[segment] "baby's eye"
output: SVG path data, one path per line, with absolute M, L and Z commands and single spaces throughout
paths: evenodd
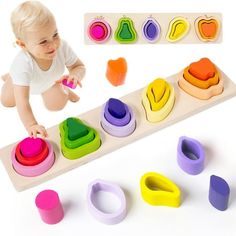
M 59 36 L 58 33 L 55 33 L 53 36 L 53 38 L 57 38 Z
M 39 43 L 41 45 L 45 45 L 47 42 L 47 40 L 44 40 Z

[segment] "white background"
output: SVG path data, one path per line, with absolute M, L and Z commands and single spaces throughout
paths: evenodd
M 235 142 L 236 99 L 234 98 L 223 103 L 131 144 L 94 161 L 31 189 L 19 193 L 15 191 L 2 164 L 0 166 L 0 235 L 91 235 L 95 234 L 104 235 L 142 235 L 146 234 L 165 235 L 235 235 L 236 197 L 236 147 Z M 81 102 L 74 104 L 68 104 L 64 110 L 59 112 L 49 112 L 44 108 L 41 98 L 36 96 L 31 98 L 32 107 L 39 123 L 44 125 L 48 128 L 57 124 L 69 116 L 78 115 L 102 104 L 110 97 L 120 97 L 146 85 L 157 77 L 166 77 L 176 73 L 192 62 L 198 60 L 202 57 L 208 57 L 226 73 L 236 83 L 235 60 L 236 51 L 235 42 L 236 35 L 235 28 L 235 8 L 232 1 L 202 0 L 195 1 L 185 0 L 174 1 L 166 0 L 125 1 L 99 0 L 74 1 L 70 0 L 63 1 L 43 0 L 55 15 L 61 37 L 67 40 L 87 66 L 87 73 L 83 83 L 83 88 L 77 90 L 81 97 Z M 221 12 L 223 16 L 223 42 L 219 44 L 213 44 L 205 45 L 201 44 L 185 45 L 178 44 L 154 45 L 138 45 L 88 46 L 84 45 L 83 15 L 88 12 L 142 12 Z M 125 190 L 128 204 L 127 218 L 119 224 L 111 226 L 105 225 L 95 220 L 88 212 L 86 202 L 87 187 L 90 182 L 98 178 L 115 182 Z M 182 203 L 180 208 L 154 207 L 147 204 L 140 197 L 139 182 L 142 175 L 150 171 L 158 172 L 170 178 L 182 189 Z M 176 150 L 178 138 L 183 135 L 197 139 L 204 145 L 206 153 L 206 165 L 204 170 L 200 175 L 194 176 L 187 175 L 178 166 L 176 162 Z M 6 73 L 14 56 L 18 50 L 12 46 L 14 39 L 9 22 L 10 12 L 22 1 L 12 0 L 0 0 L 0 74 Z M 59 194 L 65 210 L 65 216 L 62 222 L 56 225 L 47 225 L 42 222 L 34 203 L 35 196 L 41 191 L 48 188 L 56 190 Z M 22 125 L 15 109 L 8 109 L 0 106 L 0 146 L 2 147 L 26 137 L 27 134 Z M 218 175 L 224 178 L 230 186 L 231 192 L 228 210 L 223 212 L 217 210 L 210 205 L 208 201 L 209 179 L 212 174 Z M 106 64 L 109 59 L 115 59 L 122 56 L 126 58 L 128 65 L 128 72 L 125 84 L 115 88 L 105 79 Z

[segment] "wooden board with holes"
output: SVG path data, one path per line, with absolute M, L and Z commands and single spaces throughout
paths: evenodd
M 201 13 L 194 12 L 190 13 L 88 13 L 84 15 L 84 43 L 90 45 L 98 45 L 102 44 L 106 45 L 119 44 L 168 44 L 166 43 L 184 44 L 195 43 L 193 44 L 214 43 L 221 43 L 223 34 L 222 25 L 222 15 L 219 13 L 210 12 L 206 13 L 207 12 Z M 116 40 L 116 35 L 119 27 L 119 23 L 122 19 L 126 21 L 128 18 L 132 23 L 133 29 L 136 33 L 135 39 L 121 43 Z M 168 37 L 172 23 L 176 21 L 174 34 L 179 35 L 178 27 L 181 28 L 179 19 L 184 20 L 188 26 L 185 33 L 180 38 L 179 36 L 175 39 L 171 39 Z M 154 25 L 158 26 L 154 32 L 159 35 L 155 39 L 150 35 L 147 37 L 145 33 L 145 24 L 151 19 L 155 23 Z M 93 38 L 93 28 L 90 27 L 98 20 L 97 28 L 94 28 L 94 32 L 98 33 L 98 38 Z M 103 35 L 101 31 L 101 24 L 105 29 Z M 109 34 L 106 38 L 105 34 Z
M 96 129 L 100 134 L 102 143 L 100 148 L 96 151 L 76 160 L 71 160 L 64 158 L 60 150 L 60 137 L 58 125 L 56 125 L 48 129 L 48 132 L 51 139 L 50 142 L 52 143 L 56 157 L 55 162 L 52 167 L 48 171 L 41 175 L 36 177 L 25 177 L 16 173 L 12 166 L 11 159 L 11 151 L 16 144 L 14 143 L 1 149 L 0 152 L 0 158 L 16 190 L 21 191 L 37 185 L 73 169 L 113 151 L 118 149 L 150 134 L 158 131 L 177 122 L 202 111 L 226 100 L 236 95 L 236 86 L 224 73 L 219 70 L 224 81 L 224 91 L 219 95 L 206 100 L 200 100 L 184 92 L 178 85 L 178 79 L 182 77 L 183 71 L 182 71 L 165 79 L 172 84 L 175 90 L 175 104 L 170 114 L 163 120 L 157 123 L 151 123 L 147 121 L 144 109 L 141 102 L 141 95 L 143 88 L 126 95 L 119 99 L 132 108 L 136 118 L 136 129 L 131 135 L 122 138 L 114 137 L 105 132 L 100 125 L 102 106 L 96 108 L 78 116 L 84 123 Z

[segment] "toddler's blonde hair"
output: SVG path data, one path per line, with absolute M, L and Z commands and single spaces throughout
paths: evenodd
M 12 29 L 17 39 L 24 39 L 25 35 L 25 32 L 33 31 L 37 29 L 37 27 L 42 26 L 43 26 L 52 20 L 54 20 L 54 17 L 50 10 L 47 8 L 41 3 L 37 1 L 26 1 L 21 4 L 13 11 L 11 15 L 11 19 Z

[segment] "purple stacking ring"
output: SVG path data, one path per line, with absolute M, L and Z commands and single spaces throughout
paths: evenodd
M 107 120 L 104 115 L 105 105 L 104 106 L 102 110 L 101 119 L 101 125 L 102 127 L 105 131 L 113 136 L 120 137 L 125 137 L 129 135 L 134 132 L 136 125 L 135 117 L 133 111 L 127 105 L 128 109 L 128 113 L 130 114 L 130 120 L 128 124 L 123 126 L 116 126 L 107 121 Z
M 88 209 L 91 214 L 99 221 L 106 224 L 116 224 L 120 222 L 125 218 L 126 214 L 126 198 L 124 193 L 122 189 L 116 184 L 107 181 L 101 180 L 95 180 L 89 184 L 88 189 L 87 197 L 88 205 Z M 120 201 L 120 205 L 119 209 L 115 212 L 111 213 L 103 212 L 105 211 L 100 210 L 98 206 L 96 206 L 96 202 L 97 192 L 100 192 L 98 191 L 103 191 L 111 193 L 118 197 Z
M 114 116 L 109 112 L 109 108 L 108 103 L 110 101 L 106 102 L 104 110 L 104 116 L 109 123 L 115 126 L 123 126 L 127 125 L 130 121 L 131 117 L 130 116 L 130 112 L 128 107 L 125 103 L 124 105 L 125 109 L 125 113 L 124 117 L 120 118 L 118 118 Z
M 200 142 L 194 139 L 187 137 L 183 136 L 179 138 L 179 140 L 177 150 L 177 160 L 178 164 L 182 170 L 183 170 L 187 173 L 192 175 L 196 175 L 202 172 L 204 168 L 204 165 L 205 155 L 203 147 Z

